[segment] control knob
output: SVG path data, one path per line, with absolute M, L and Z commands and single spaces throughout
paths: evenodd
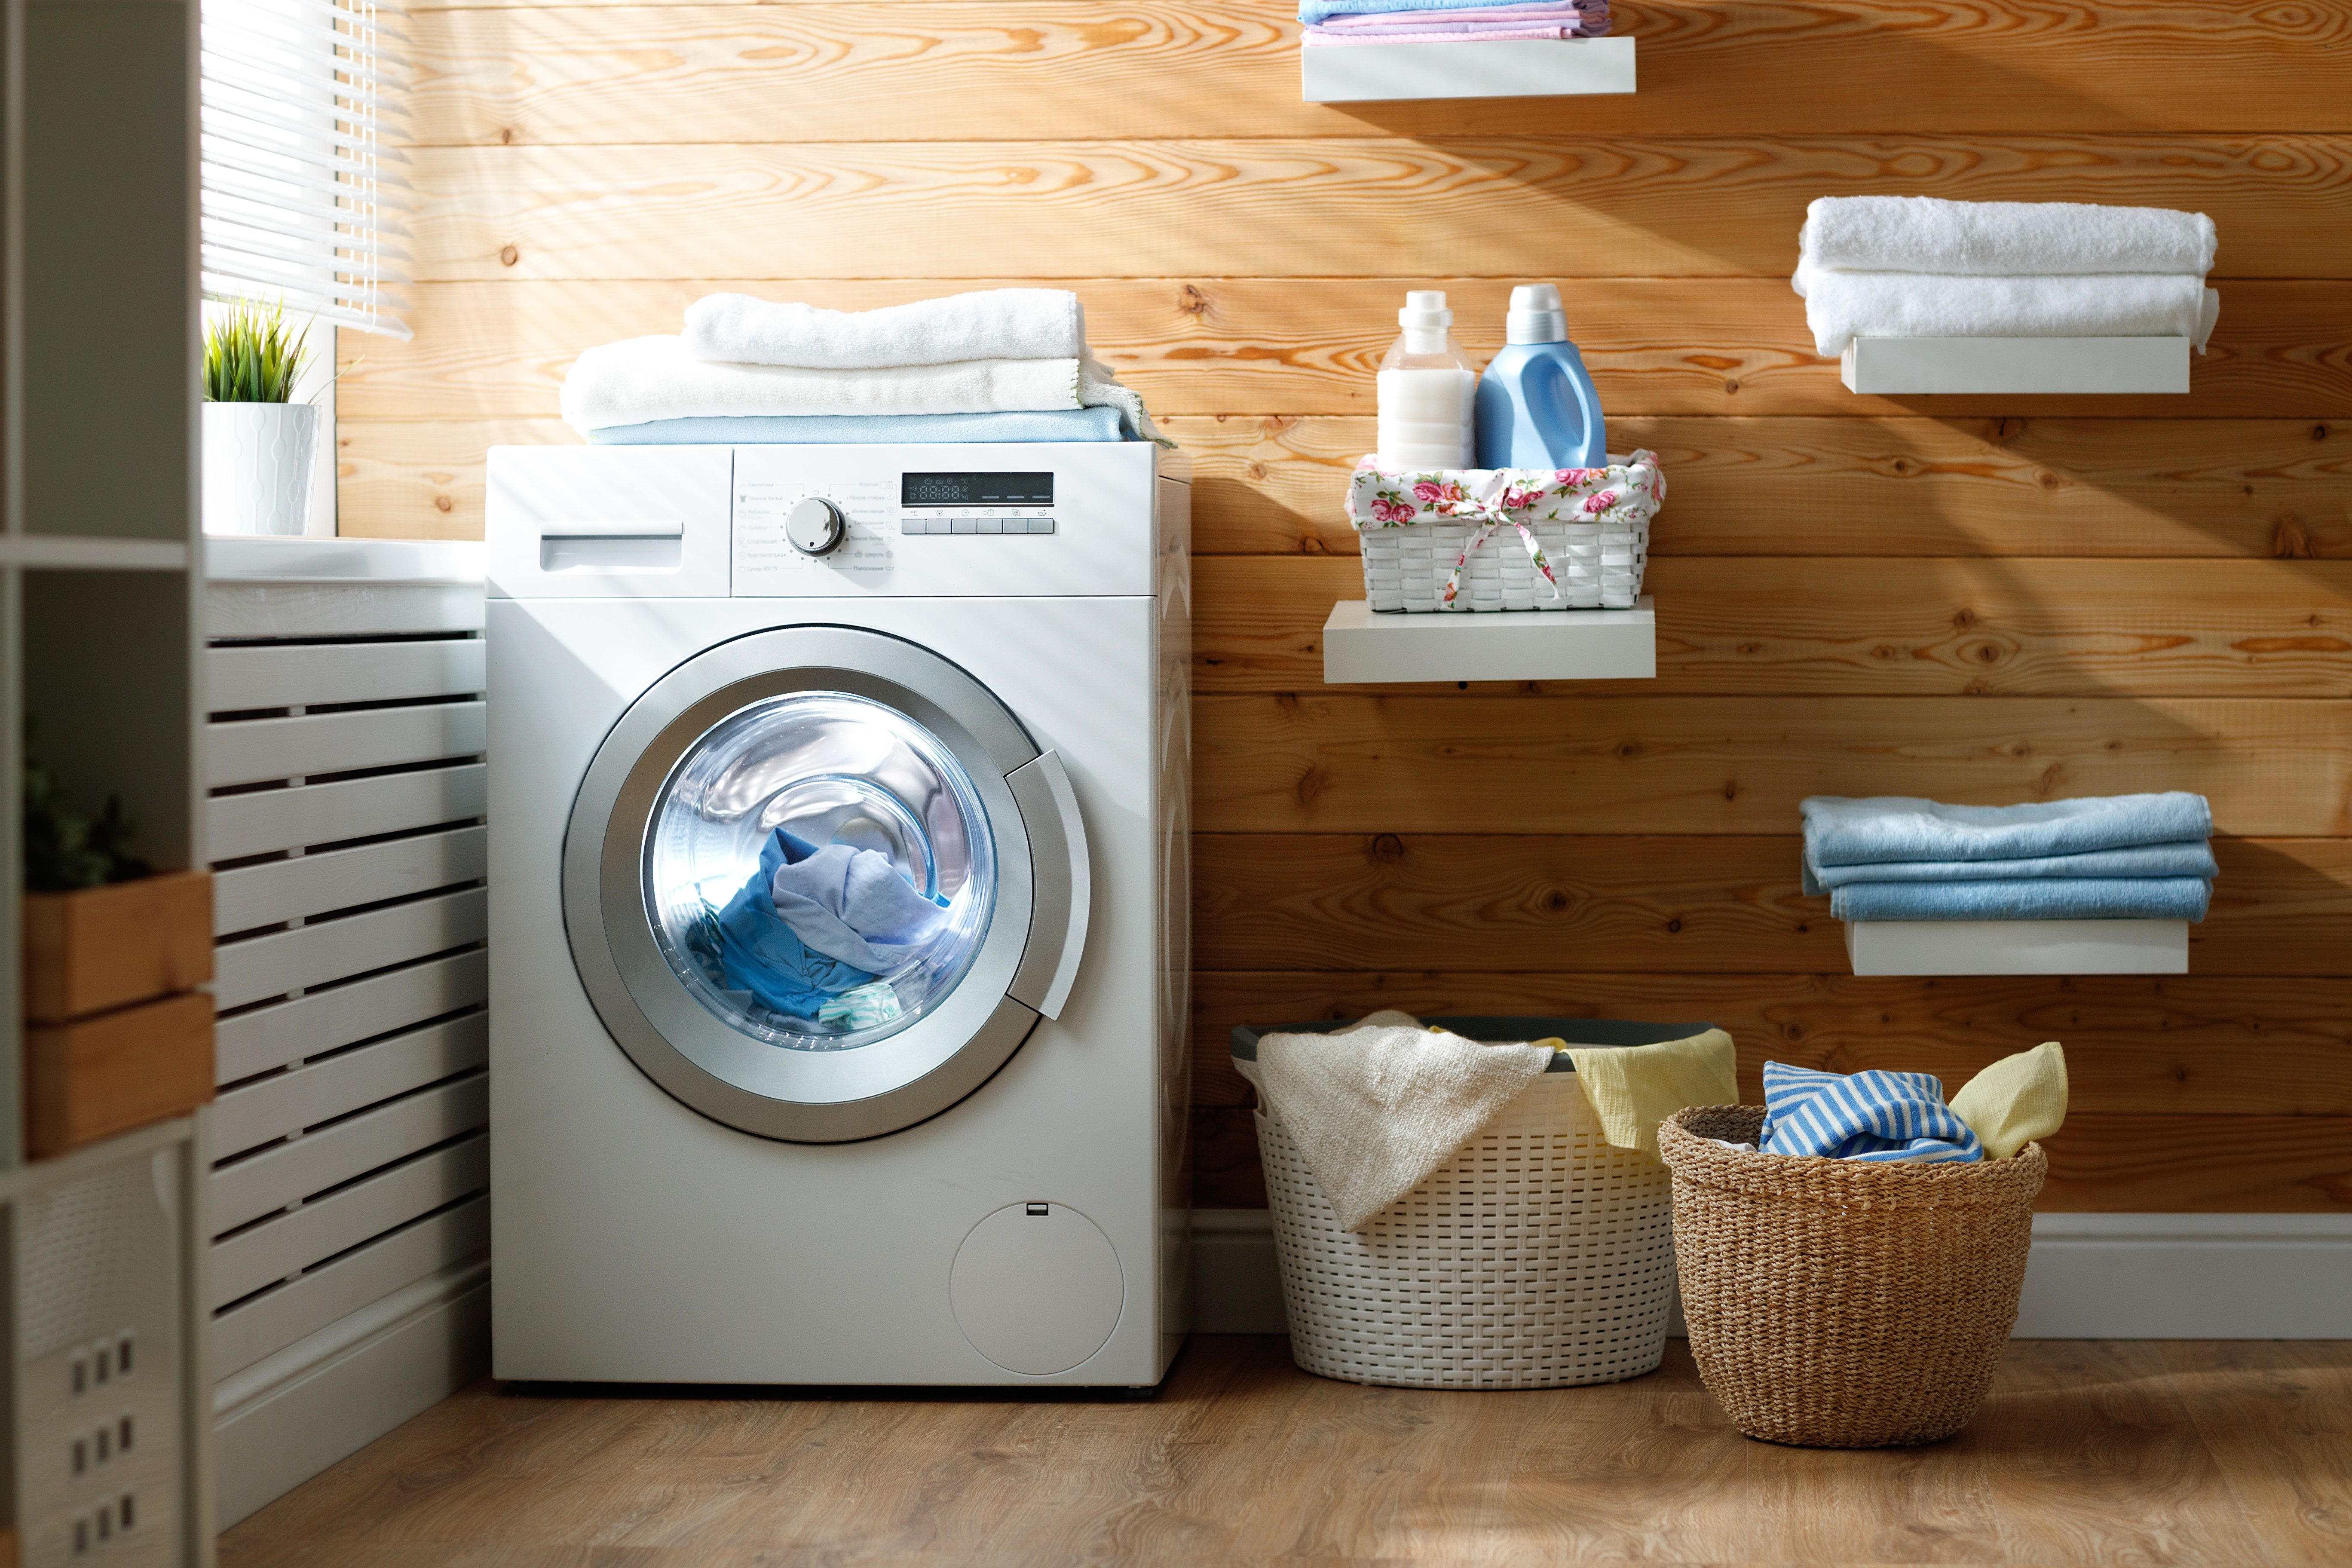
M 828 500 L 813 497 L 799 501 L 787 515 L 785 529 L 786 536 L 794 548 L 807 556 L 821 556 L 836 548 L 843 541 L 846 530 L 841 510 Z

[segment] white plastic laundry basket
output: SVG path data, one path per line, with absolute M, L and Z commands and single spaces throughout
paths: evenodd
M 1262 1111 L 1255 1118 L 1296 1363 L 1309 1373 L 1360 1383 L 1417 1387 L 1537 1388 L 1606 1383 L 1644 1374 L 1660 1365 L 1674 1289 L 1671 1180 L 1656 1157 L 1609 1144 L 1571 1070 L 1542 1074 L 1506 1111 L 1416 1188 L 1357 1233 L 1346 1232 L 1280 1122 Z

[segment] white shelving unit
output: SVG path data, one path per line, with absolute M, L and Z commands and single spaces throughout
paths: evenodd
M 1857 338 L 1841 357 L 1841 378 L 1850 392 L 1869 395 L 1954 395 L 2187 394 L 2189 390 L 2189 339 L 2176 337 L 2122 338 Z
M 2189 921 L 2155 920 L 1864 921 L 1845 923 L 1844 935 L 1853 973 L 1859 976 L 2048 975 L 2120 973 L 2187 973 Z
M 180 1116 L 33 1162 L 26 1157 L 19 922 L 23 869 L 20 784 L 27 745 L 78 811 L 117 795 L 138 825 L 132 850 L 165 872 L 205 865 L 197 692 L 197 5 L 177 0 L 0 0 L 0 1268 L 9 1352 L 0 1357 L 0 1519 L 7 1563 L 201 1566 L 214 1562 L 207 1283 L 207 1115 Z
M 1626 94 L 1637 91 L 1637 51 L 1634 37 L 1612 37 L 1550 40 L 1497 40 L 1301 47 L 1302 99 L 1310 103 Z
M 1633 609 L 1375 614 L 1363 599 L 1337 602 L 1323 628 L 1325 681 L 1331 684 L 1433 681 L 1650 679 L 1657 673 L 1654 599 L 1643 595 Z

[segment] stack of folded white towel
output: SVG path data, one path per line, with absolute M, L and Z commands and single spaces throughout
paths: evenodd
M 854 313 L 729 294 L 708 296 L 687 309 L 684 335 L 648 336 L 587 350 L 568 371 L 562 394 L 562 416 L 593 442 L 988 441 L 1160 439 L 1139 399 L 1087 349 L 1082 307 L 1074 294 L 1063 289 L 1003 288 Z
M 1802 297 L 1820 354 L 1839 356 L 1855 337 L 2184 337 L 2203 353 L 2218 315 L 2219 293 L 2203 286 L 2216 252 L 2216 226 L 2205 214 L 2075 204 L 1962 203 L 1925 197 L 1864 196 L 1817 199 L 1809 207 L 1793 287 Z

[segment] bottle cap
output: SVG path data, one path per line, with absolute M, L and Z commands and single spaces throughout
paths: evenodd
M 1514 287 L 1507 319 L 1507 343 L 1564 342 L 1568 338 L 1563 304 L 1557 285 L 1546 283 Z
M 1453 321 L 1453 313 L 1447 306 L 1445 293 L 1442 290 L 1415 290 L 1408 292 L 1406 304 L 1399 312 L 1399 324 L 1407 330 L 1432 331 L 1449 328 Z

